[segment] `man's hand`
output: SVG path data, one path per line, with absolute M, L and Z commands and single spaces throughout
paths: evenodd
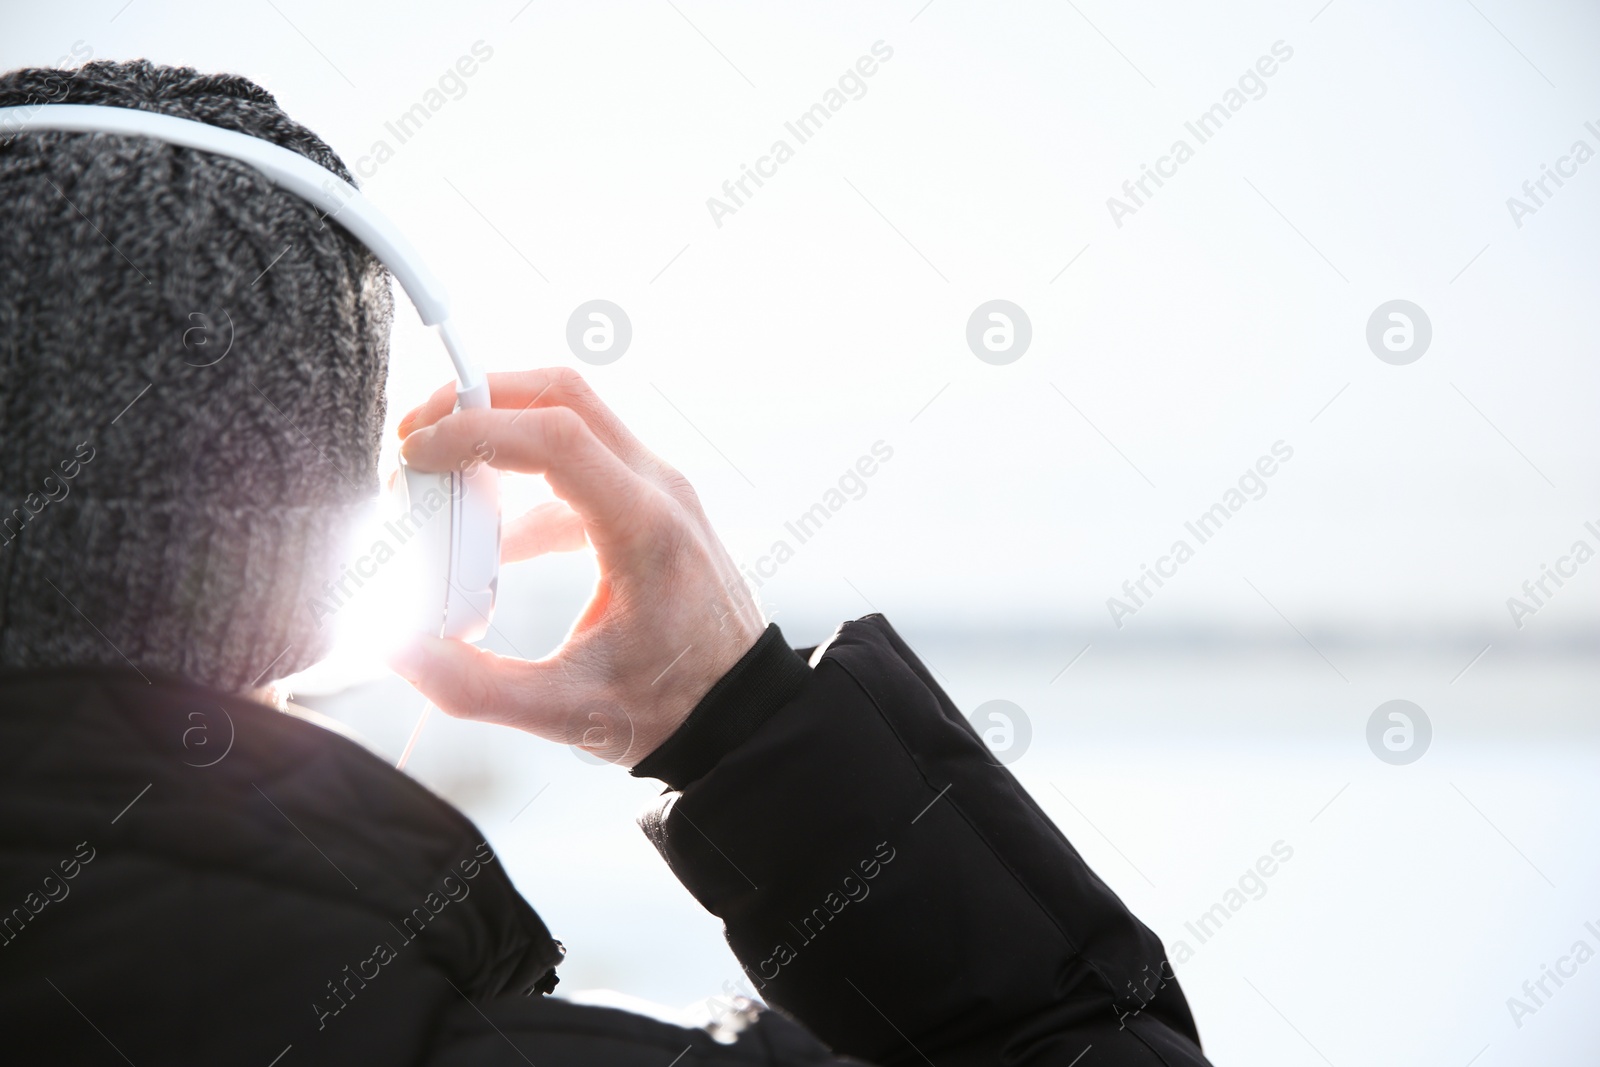
M 576 744 L 626 768 L 636 765 L 672 734 L 704 694 L 757 641 L 765 625 L 740 573 L 715 535 L 688 480 L 642 446 L 575 371 L 557 368 L 489 375 L 493 408 L 456 411 L 454 385 L 443 387 L 399 424 L 405 460 L 420 470 L 445 471 L 488 455 L 490 464 L 504 471 L 542 475 L 561 502 L 545 504 L 506 524 L 502 546 L 503 563 L 593 545 L 601 574 L 594 594 L 561 647 L 542 661 L 509 658 L 453 640 L 421 637 L 392 658 L 392 666 L 441 709 L 454 716 L 509 725 L 561 743 Z

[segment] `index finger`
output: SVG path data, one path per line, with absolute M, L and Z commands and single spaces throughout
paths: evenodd
M 565 366 L 524 371 L 491 373 L 487 375 L 492 407 L 523 412 L 536 407 L 566 406 L 576 412 L 603 443 L 631 466 L 647 451 L 578 372 Z M 399 424 L 399 434 L 402 439 L 452 413 L 456 405 L 456 382 L 450 382 L 436 390 L 425 402 L 407 414 Z
M 406 462 L 420 470 L 446 471 L 485 461 L 497 469 L 543 475 L 552 490 L 580 515 L 597 549 L 617 545 L 639 535 L 645 529 L 663 493 L 643 478 L 598 439 L 581 417 L 566 407 L 548 407 L 518 412 L 497 408 L 460 410 L 410 434 L 400 449 Z

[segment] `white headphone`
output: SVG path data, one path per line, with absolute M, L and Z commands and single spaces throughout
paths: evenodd
M 425 324 L 436 328 L 456 370 L 458 408 L 490 407 L 488 380 L 467 355 L 459 332 L 450 320 L 448 293 L 402 234 L 358 189 L 310 159 L 269 141 L 188 119 L 120 107 L 62 104 L 40 104 L 0 108 L 0 136 L 38 130 L 141 136 L 238 160 L 254 168 L 277 186 L 308 201 L 362 243 L 398 279 Z M 437 473 L 416 471 L 401 462 L 401 504 L 413 515 L 429 516 L 435 507 L 428 499 L 448 501 L 448 522 L 419 521 L 431 589 L 419 627 L 440 636 L 476 641 L 488 631 L 497 589 L 501 525 L 499 474 L 485 462 L 470 470 Z

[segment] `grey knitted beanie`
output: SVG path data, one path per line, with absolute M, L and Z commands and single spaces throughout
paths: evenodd
M 353 517 L 375 495 L 392 306 L 388 274 L 366 250 L 300 198 L 279 190 L 242 163 L 141 138 L 48 132 L 10 136 L 0 128 L 0 666 L 131 665 L 231 691 L 267 684 L 325 656 L 330 632 L 307 608 L 338 570 Z M 95 62 L 75 71 L 28 69 L 0 75 L 0 106 L 80 102 L 142 109 L 188 118 L 273 141 L 353 180 L 325 143 L 286 116 L 269 93 L 244 78 L 138 63 Z

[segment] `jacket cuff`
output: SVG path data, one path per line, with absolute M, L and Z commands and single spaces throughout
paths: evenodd
M 743 743 L 780 708 L 796 696 L 805 685 L 812 671 L 808 663 L 786 644 L 779 626 L 770 624 L 755 644 L 703 697 L 676 731 L 632 769 L 633 776 L 657 778 L 676 791 L 684 788 L 710 771 L 722 757 Z

